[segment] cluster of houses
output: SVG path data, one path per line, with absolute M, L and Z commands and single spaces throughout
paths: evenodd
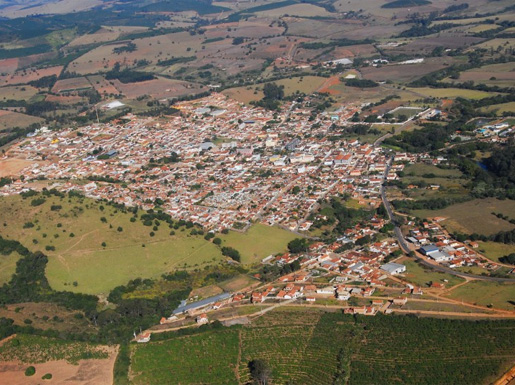
M 6 151 L 4 158 L 24 159 L 32 162 L 16 176 L 22 178 L 0 189 L 0 195 L 17 194 L 29 188 L 36 179 L 49 180 L 52 187 L 62 191 L 77 190 L 89 197 L 107 199 L 129 206 L 137 205 L 145 209 L 153 208 L 156 202 L 175 218 L 194 221 L 209 229 L 219 230 L 258 220 L 271 225 L 278 224 L 294 231 L 307 231 L 313 225 L 307 218 L 323 197 L 347 193 L 374 207 L 380 204 L 380 188 L 388 159 L 381 148 L 354 140 L 330 141 L 335 120 L 346 119 L 355 108 L 343 108 L 330 114 L 321 114 L 313 120 L 311 110 L 293 102 L 278 113 L 242 105 L 217 93 L 203 99 L 179 103 L 175 106 L 182 112 L 164 121 L 130 115 L 119 121 L 56 131 L 43 128 Z M 395 179 L 397 174 L 393 170 L 386 178 Z M 89 178 L 91 183 L 80 183 Z M 114 180 L 121 183 L 107 183 Z

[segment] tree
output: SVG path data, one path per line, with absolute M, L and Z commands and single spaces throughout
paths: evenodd
M 223 255 L 229 257 L 234 260 L 238 262 L 242 261 L 241 260 L 241 256 L 239 252 L 235 249 L 231 247 L 227 247 L 223 246 L 221 250 Z
M 295 254 L 298 253 L 304 252 L 308 250 L 308 243 L 306 239 L 304 238 L 296 238 L 288 243 L 288 248 L 290 252 Z
M 263 360 L 257 359 L 258 360 L 253 360 L 248 363 L 248 367 L 254 384 L 261 385 L 267 385 L 269 382 L 271 371 L 267 363 Z
M 284 98 L 284 86 L 279 86 L 275 83 L 266 83 L 263 88 L 264 98 L 265 99 L 276 100 L 280 100 Z

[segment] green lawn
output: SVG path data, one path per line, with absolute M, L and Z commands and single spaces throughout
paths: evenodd
M 295 234 L 277 227 L 273 227 L 262 224 L 255 224 L 249 228 L 246 233 L 242 233 L 231 230 L 228 234 L 219 236 L 223 241 L 222 245 L 232 247 L 238 250 L 242 256 L 242 263 L 247 264 L 255 263 L 270 255 L 287 251 L 287 245 L 289 241 L 299 237 Z
M 113 288 L 137 277 L 148 278 L 155 277 L 178 268 L 192 268 L 224 259 L 219 248 L 201 236 L 190 235 L 191 230 L 181 226 L 172 237 L 167 223 L 162 223 L 157 230 L 143 225 L 139 218 L 134 222 L 130 222 L 131 214 L 122 212 L 106 204 L 101 210 L 101 203 L 88 199 L 47 197 L 46 202 L 39 206 L 33 207 L 29 204 L 33 198 L 23 199 L 17 196 L 0 198 L 0 216 L 7 225 L 0 228 L 0 235 L 6 238 L 18 240 L 33 251 L 40 250 L 49 256 L 46 273 L 51 286 L 56 290 L 65 290 L 95 294 L 107 293 Z M 59 211 L 51 211 L 51 205 L 63 206 Z M 27 222 L 33 223 L 35 227 L 23 228 Z M 45 250 L 46 246 L 55 246 L 55 251 Z M 102 217 L 106 217 L 106 224 L 101 221 Z M 150 236 L 150 231 L 154 231 L 154 237 Z M 106 242 L 105 249 L 101 243 Z
M 416 176 L 420 177 L 425 174 L 433 174 L 437 177 L 454 178 L 458 178 L 462 176 L 462 174 L 459 170 L 455 169 L 443 169 L 436 166 L 422 163 L 417 163 L 415 164 L 411 164 L 405 167 L 404 172 L 405 176 Z M 426 182 L 431 183 L 432 178 L 428 178 Z
M 448 288 L 454 286 L 460 283 L 464 282 L 464 279 L 450 274 L 434 271 L 435 270 L 426 269 L 414 261 L 410 259 L 406 258 L 407 259 L 402 259 L 400 263 L 404 264 L 406 266 L 407 270 L 405 274 L 405 278 L 410 281 L 417 285 L 425 288 L 428 282 L 436 282 L 443 283 L 443 280 L 449 280 L 444 284 Z
M 497 308 L 515 311 L 515 284 L 511 283 L 500 283 L 484 281 L 472 281 L 451 291 L 448 297 L 454 299 L 476 304 L 486 306 L 491 304 L 494 308 Z

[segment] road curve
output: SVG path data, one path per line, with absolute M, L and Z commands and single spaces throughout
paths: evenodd
M 421 264 L 434 270 L 442 272 L 461 277 L 464 277 L 479 280 L 495 282 L 508 282 L 515 283 L 515 279 L 511 278 L 505 278 L 486 276 L 482 276 L 460 272 L 454 270 L 445 266 L 432 264 L 415 254 L 415 259 Z M 411 251 L 399 227 L 395 224 L 392 207 L 386 196 L 385 186 L 384 188 L 384 182 L 381 186 L 381 197 L 389 218 L 395 225 L 394 232 L 400 246 L 403 251 L 408 255 Z M 393 162 L 393 157 L 389 160 L 384 176 L 384 181 L 385 181 Z

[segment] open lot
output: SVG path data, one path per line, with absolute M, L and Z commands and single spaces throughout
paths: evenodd
M 468 234 L 475 233 L 487 235 L 493 234 L 502 231 L 512 230 L 515 226 L 507 221 L 496 217 L 492 212 L 504 214 L 511 218 L 515 218 L 515 202 L 508 200 L 498 200 L 494 198 L 489 198 L 485 199 L 477 199 L 470 201 L 453 205 L 441 210 L 417 210 L 413 213 L 421 218 L 442 217 L 448 218 L 441 223 L 450 231 L 462 232 Z
M 179 268 L 191 268 L 222 259 L 220 249 L 210 242 L 204 240 L 202 236 L 191 236 L 184 227 L 176 231 L 176 235 L 170 236 L 168 227 L 162 225 L 151 238 L 152 227 L 143 226 L 140 220 L 130 222 L 131 215 L 122 213 L 109 206 L 103 210 L 99 209 L 100 203 L 87 199 L 82 202 L 76 198 L 69 200 L 50 196 L 41 206 L 30 207 L 31 198 L 24 200 L 18 196 L 0 198 L 0 216 L 7 225 L 0 228 L 0 234 L 4 237 L 18 240 L 33 250 L 43 250 L 49 257 L 46 274 L 51 286 L 56 290 L 64 290 L 94 294 L 107 293 L 116 286 L 124 284 L 129 280 L 139 277 L 146 278 L 157 277 L 166 272 Z M 51 205 L 63 207 L 57 211 L 51 211 Z M 34 223 L 34 227 L 23 228 L 26 222 Z M 55 251 L 45 250 L 47 245 L 55 247 Z M 101 221 L 102 217 L 106 218 L 106 224 Z M 107 243 L 104 248 L 102 242 Z
M 230 246 L 238 250 L 242 256 L 242 263 L 246 264 L 255 263 L 270 255 L 287 251 L 287 245 L 290 240 L 300 237 L 290 232 L 276 227 L 272 227 L 258 223 L 250 227 L 245 234 L 235 231 L 231 231 L 226 235 L 220 235 L 223 241 L 222 245 Z
M 412 282 L 417 285 L 421 287 L 427 287 L 429 282 L 437 282 L 443 284 L 445 279 L 449 282 L 445 282 L 445 286 L 448 288 L 456 285 L 460 283 L 464 282 L 464 279 L 450 274 L 439 272 L 429 269 L 427 269 L 417 263 L 413 260 L 408 258 L 403 258 L 398 262 L 405 265 L 407 269 L 406 273 L 404 275 L 405 279 Z
M 83 342 L 71 342 L 43 337 L 24 335 L 19 335 L 0 344 L 0 376 L 4 384 L 23 385 L 37 385 L 48 382 L 53 384 L 84 385 L 92 384 L 99 385 L 108 385 L 112 384 L 114 362 L 116 358 L 117 348 L 90 344 Z M 25 375 L 25 371 L 29 365 L 35 366 L 36 371 L 35 375 L 29 377 Z M 53 377 L 50 381 L 42 380 L 42 376 L 48 373 Z M 14 341 L 18 341 L 19 345 L 15 346 Z M 91 359 L 82 359 L 86 357 L 91 357 Z
M 514 311 L 515 309 L 515 284 L 509 283 L 500 283 L 484 281 L 472 281 L 451 291 L 447 296 L 450 298 L 459 300 L 484 306 L 492 305 L 495 308 L 504 309 Z

